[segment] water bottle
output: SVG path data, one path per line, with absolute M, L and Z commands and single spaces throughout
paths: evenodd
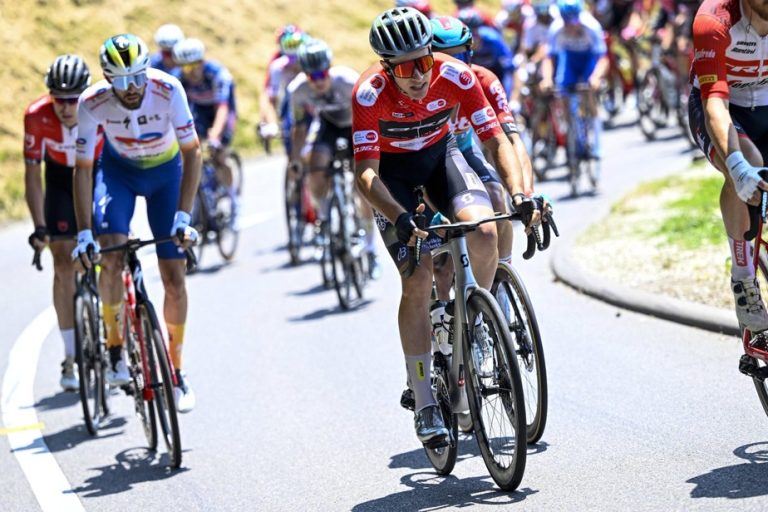
M 432 306 L 430 310 L 430 314 L 432 322 L 433 344 L 433 352 L 440 351 L 443 355 L 448 356 L 452 355 L 453 307 L 453 302 L 436 301 Z

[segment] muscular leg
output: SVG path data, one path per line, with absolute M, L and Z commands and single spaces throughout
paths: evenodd
M 122 335 L 119 328 L 122 311 L 123 291 L 122 272 L 124 265 L 124 254 L 120 252 L 102 254 L 101 259 L 101 271 L 99 277 L 99 289 L 102 300 L 107 337 L 107 347 L 121 346 L 123 344 Z M 101 248 L 124 243 L 128 237 L 122 234 L 109 234 L 98 237 Z
M 725 176 L 725 180 L 720 197 L 720 206 L 723 220 L 726 231 L 729 237 L 735 240 L 744 240 L 744 234 L 749 228 L 749 218 L 747 208 L 745 204 L 737 195 L 731 178 L 722 159 L 716 154 L 715 161 L 715 166 Z M 763 160 L 760 153 L 752 141 L 744 137 L 739 137 L 739 141 L 742 152 L 751 165 L 759 167 L 763 165 Z
M 185 259 L 158 259 L 160 273 L 165 292 L 163 308 L 164 316 L 169 332 L 170 355 L 175 368 L 180 370 L 182 366 L 182 356 L 184 337 L 184 327 L 187 316 L 187 295 L 185 283 Z
M 75 265 L 72 261 L 71 255 L 75 245 L 74 241 L 67 240 L 63 241 L 52 241 L 49 246 L 53 257 L 54 269 L 53 292 L 53 302 L 64 344 L 66 357 L 75 357 L 74 336 L 74 321 L 73 300 L 75 292 Z
M 498 254 L 500 259 L 507 261 L 511 258 L 513 231 L 512 224 L 510 221 L 498 221 L 496 225 L 498 236 Z M 494 212 L 508 213 L 506 198 L 506 193 L 501 184 L 493 182 L 487 182 L 485 186 L 490 198 Z
M 481 225 L 474 231 L 467 234 L 467 239 L 473 272 L 480 286 L 490 290 L 498 263 L 497 234 L 495 223 L 487 223 Z M 475 220 L 493 215 L 493 210 L 484 206 L 469 206 L 456 213 L 456 221 L 461 222 Z
M 321 219 L 326 215 L 326 199 L 330 185 L 330 179 L 327 173 L 327 170 L 330 163 L 330 151 L 326 148 L 313 148 L 309 157 L 309 170 L 308 183 L 313 206 Z

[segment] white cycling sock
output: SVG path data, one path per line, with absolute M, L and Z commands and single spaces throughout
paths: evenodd
M 508 255 L 503 257 L 499 257 L 499 259 L 500 261 L 511 265 L 512 263 L 512 255 L 510 254 Z
M 421 355 L 405 355 L 407 372 L 411 387 L 414 393 L 415 407 L 415 413 L 425 407 L 436 403 L 432 392 L 431 379 L 431 354 L 428 352 Z
M 376 246 L 377 230 L 373 219 L 364 221 L 364 228 L 366 231 L 366 252 L 376 254 Z
M 60 331 L 63 341 L 64 341 L 65 357 L 75 357 L 75 339 L 74 328 L 68 329 L 61 329 Z
M 731 275 L 733 279 L 743 279 L 755 276 L 755 271 L 752 265 L 751 258 L 751 244 L 745 240 L 735 240 L 728 236 L 732 264 Z

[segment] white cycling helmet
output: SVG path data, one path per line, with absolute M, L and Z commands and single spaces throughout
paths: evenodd
M 177 43 L 173 48 L 173 58 L 177 65 L 183 65 L 198 62 L 203 60 L 205 53 L 205 46 L 201 40 L 194 38 L 188 38 Z
M 161 48 L 167 50 L 171 50 L 175 45 L 175 44 L 184 39 L 184 34 L 179 26 L 172 24 L 164 24 L 158 28 L 154 36 L 155 43 Z
M 140 38 L 132 34 L 121 34 L 110 37 L 105 41 L 100 50 L 100 63 L 104 74 L 111 77 L 118 76 L 129 76 L 144 72 L 149 66 L 149 54 L 147 46 Z

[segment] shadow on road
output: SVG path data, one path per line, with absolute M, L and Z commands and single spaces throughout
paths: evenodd
M 322 308 L 312 312 L 299 316 L 287 318 L 291 322 L 313 321 L 322 319 L 328 316 L 344 314 L 350 314 L 364 309 L 373 301 L 365 299 L 360 302 L 355 304 L 350 310 L 345 310 L 338 306 L 331 308 Z
M 333 290 L 333 288 L 329 288 L 325 287 L 321 282 L 312 287 L 305 290 L 290 292 L 287 295 L 297 297 L 313 295 L 315 294 Z
M 59 392 L 51 396 L 43 398 L 33 405 L 34 408 L 39 411 L 46 411 L 69 407 L 80 403 L 80 396 L 78 392 L 59 391 Z
M 416 472 L 402 477 L 400 482 L 411 489 L 355 505 L 351 510 L 355 512 L 391 511 L 430 511 L 448 508 L 457 508 L 480 504 L 506 506 L 520 502 L 539 491 L 528 488 L 519 489 L 511 493 L 499 491 L 489 476 L 460 479 L 453 476 L 440 476 L 433 473 Z
M 84 484 L 72 490 L 84 498 L 100 497 L 129 491 L 136 484 L 167 479 L 188 471 L 187 467 L 176 470 L 169 469 L 167 454 L 158 455 L 146 448 L 131 448 L 116 454 L 116 463 L 106 466 L 89 469 L 101 472 L 87 479 Z
M 735 455 L 749 462 L 745 463 L 714 469 L 705 474 L 687 480 L 687 482 L 696 485 L 690 494 L 692 498 L 722 498 L 739 499 L 756 497 L 768 495 L 768 486 L 766 486 L 766 475 L 768 471 L 768 442 L 760 442 L 742 446 L 733 451 Z
M 52 453 L 60 452 L 71 449 L 85 442 L 116 436 L 122 434 L 122 430 L 118 431 L 112 430 L 122 427 L 126 424 L 126 420 L 121 417 L 117 417 L 110 420 L 106 425 L 102 426 L 98 436 L 91 436 L 87 431 L 84 424 L 80 423 L 55 433 L 43 435 L 43 440 L 48 450 Z M 44 451 L 40 437 L 27 446 L 16 449 L 19 450 L 38 450 L 38 452 Z

